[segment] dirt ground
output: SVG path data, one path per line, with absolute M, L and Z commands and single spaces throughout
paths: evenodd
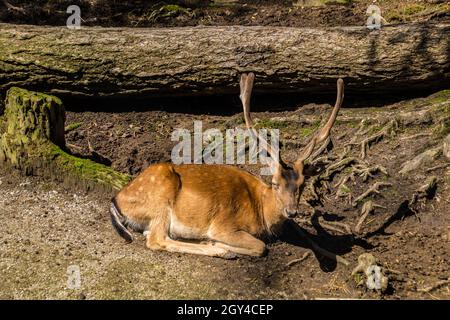
M 3 168 L 0 175 L 0 209 L 2 216 L 0 227 L 0 298 L 115 299 L 316 299 L 324 298 L 450 299 L 448 282 L 427 292 L 423 291 L 448 279 L 450 272 L 450 183 L 448 162 L 441 153 L 432 161 L 405 176 L 398 174 L 403 163 L 421 152 L 442 144 L 443 136 L 448 133 L 450 95 L 448 91 L 422 99 L 409 100 L 383 107 L 343 108 L 333 131 L 334 149 L 325 156 L 330 159 L 340 154 L 354 136 L 358 143 L 350 148 L 349 156 L 360 158 L 360 140 L 380 132 L 396 117 L 399 126 L 392 133 L 371 145 L 364 160 L 358 160 L 367 166 L 382 165 L 388 173 L 376 172 L 366 182 L 358 175 L 343 188 L 335 185 L 356 167 L 348 166 L 334 175 L 331 180 L 319 187 L 320 199 L 311 206 L 304 205 L 304 214 L 296 220 L 321 247 L 340 255 L 350 262 L 349 267 L 339 264 L 313 252 L 303 239 L 294 239 L 288 234 L 270 244 L 268 256 L 260 258 L 241 257 L 233 260 L 152 251 L 145 248 L 143 235 L 138 235 L 133 244 L 126 244 L 115 234 L 110 223 L 108 211 L 110 195 L 80 192 L 37 177 L 24 177 Z M 172 113 L 154 110 L 127 112 L 67 112 L 67 125 L 76 124 L 76 128 L 66 135 L 68 145 L 75 154 L 90 154 L 88 144 L 117 170 L 135 175 L 150 163 L 169 160 L 171 147 L 177 142 L 169 142 L 173 128 L 193 129 L 193 120 L 202 120 L 205 128 L 215 127 L 222 130 L 242 126 L 242 115 L 203 115 Z M 293 160 L 297 151 L 308 139 L 330 109 L 330 105 L 307 104 L 290 111 L 253 113 L 259 127 L 281 129 L 284 159 Z M 383 293 L 369 290 L 357 284 L 351 274 L 361 253 L 372 253 L 389 275 L 389 289 Z M 375 209 L 363 225 L 361 234 L 349 233 L 332 222 L 338 221 L 353 229 L 359 219 L 362 203 L 353 206 L 349 201 L 350 195 L 353 200 L 376 181 L 392 184 L 367 198 L 384 207 Z M 429 197 L 419 201 L 406 210 L 402 206 L 430 176 L 437 176 L 437 186 Z M 81 288 L 67 289 L 67 267 L 78 265 L 81 273 Z M 288 266 L 290 262 L 309 253 L 306 259 Z M 244 169 L 257 173 L 258 166 L 248 165 Z M 320 214 L 319 223 L 308 223 Z M 336 196 L 339 190 L 344 191 L 344 197 Z
M 141 1 L 143 0 L 125 1 L 95 0 L 61 0 L 57 1 L 41 0 L 34 1 L 18 0 L 6 0 L 10 5 L 9 10 L 4 2 L 0 2 L 0 22 L 48 25 L 65 25 L 69 15 L 66 12 L 67 6 L 75 4 L 81 8 L 82 26 L 94 26 L 165 27 L 207 25 L 264 25 L 298 27 L 348 26 L 365 25 L 367 20 L 366 11 L 372 0 L 361 0 L 357 1 L 341 0 L 336 1 L 312 0 L 289 1 L 283 0 L 240 0 L 235 3 L 224 1 L 192 0 Z M 376 2 L 381 8 L 383 17 L 390 23 L 396 23 L 434 21 L 448 21 L 450 14 L 450 6 L 446 0 L 381 0 Z M 317 6 L 317 3 L 327 2 L 331 4 Z

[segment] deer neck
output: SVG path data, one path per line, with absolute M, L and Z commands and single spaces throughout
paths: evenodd
M 283 223 L 286 219 L 282 214 L 276 195 L 275 191 L 268 185 L 265 184 L 261 193 L 261 214 L 264 226 L 264 228 L 269 235 L 273 235 L 277 233 Z

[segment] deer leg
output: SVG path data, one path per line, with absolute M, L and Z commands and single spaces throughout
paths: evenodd
M 214 243 L 198 244 L 200 243 L 192 243 L 174 240 L 169 237 L 168 230 L 169 223 L 167 216 L 163 219 L 156 219 L 152 221 L 148 231 L 146 234 L 147 239 L 146 244 L 147 247 L 153 250 L 163 250 L 171 252 L 185 253 L 218 257 L 228 259 L 236 258 L 234 254 L 225 248 L 218 246 Z
M 214 232 L 210 237 L 211 239 L 217 241 L 216 245 L 228 250 L 237 254 L 247 255 L 260 257 L 266 253 L 266 247 L 264 242 L 254 237 L 250 234 L 244 231 L 232 231 L 230 232 L 222 232 L 215 234 Z

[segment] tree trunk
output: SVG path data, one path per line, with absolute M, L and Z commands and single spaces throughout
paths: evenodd
M 70 30 L 66 28 L 0 24 L 0 94 L 12 86 L 16 86 L 53 93 L 60 96 L 113 97 L 127 97 L 131 96 L 148 97 L 229 94 L 237 94 L 238 75 L 243 72 L 254 71 L 257 77 L 256 92 L 272 93 L 301 92 L 313 93 L 334 92 L 337 77 L 346 79 L 346 87 L 350 92 L 386 94 L 407 90 L 420 90 L 448 86 L 450 78 L 450 24 L 444 24 L 384 26 L 381 31 L 371 31 L 364 27 L 343 27 L 322 29 L 269 27 L 197 27 L 156 29 L 104 28 L 83 28 L 79 30 Z
M 87 159 L 78 158 L 65 152 L 65 144 L 64 129 L 65 113 L 63 105 L 58 98 L 47 95 L 13 87 L 8 91 L 4 113 L 0 120 L 0 160 L 3 161 L 27 174 L 38 174 L 71 184 L 84 189 L 90 189 L 94 188 L 108 191 L 121 189 L 130 179 L 127 175 L 116 172 L 110 168 Z

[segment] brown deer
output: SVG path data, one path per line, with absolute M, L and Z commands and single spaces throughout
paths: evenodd
M 262 256 L 266 250 L 265 243 L 261 239 L 277 234 L 284 221 L 297 215 L 299 199 L 305 179 L 303 171 L 305 160 L 310 157 L 316 145 L 323 142 L 328 138 L 343 100 L 343 79 L 337 81 L 337 101 L 326 124 L 319 130 L 305 147 L 296 161 L 291 164 L 284 163 L 254 128 L 250 112 L 250 100 L 255 74 L 242 74 L 240 81 L 241 97 L 246 125 L 251 134 L 265 147 L 274 169 L 271 184 L 267 184 L 261 179 L 247 172 L 228 165 L 216 165 L 196 164 L 176 165 L 165 163 L 151 165 L 119 192 L 113 200 L 110 211 L 113 225 L 119 234 L 130 243 L 134 239 L 127 227 L 146 234 L 146 245 L 149 249 L 231 258 L 237 254 L 255 256 Z

